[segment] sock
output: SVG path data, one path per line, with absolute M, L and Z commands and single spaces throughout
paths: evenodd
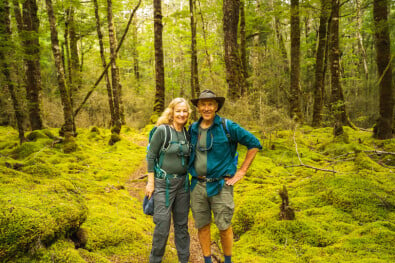
M 231 256 L 225 256 L 225 260 L 224 263 L 232 263 L 231 260 Z
M 211 256 L 212 255 L 206 257 L 205 255 L 204 258 L 204 262 L 207 263 L 212 263 Z

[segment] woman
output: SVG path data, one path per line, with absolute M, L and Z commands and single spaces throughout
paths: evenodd
M 146 195 L 150 198 L 152 195 L 154 199 L 154 213 L 153 218 L 155 225 L 151 252 L 149 262 L 161 262 L 164 254 L 170 228 L 171 218 L 171 214 L 173 214 L 173 220 L 175 236 L 175 243 L 179 261 L 183 263 L 188 263 L 190 239 L 188 231 L 189 194 L 189 180 L 187 173 L 189 154 L 189 136 L 184 126 L 187 122 L 191 112 L 191 108 L 186 100 L 182 98 L 174 98 L 157 121 L 157 128 L 151 139 L 147 156 L 148 166 L 148 182 L 146 188 Z M 170 130 L 170 142 L 166 148 L 164 146 L 167 134 Z

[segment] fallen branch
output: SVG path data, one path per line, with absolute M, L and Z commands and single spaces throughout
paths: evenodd
M 295 145 L 295 149 L 300 163 L 300 165 L 287 166 L 284 168 L 291 167 L 304 167 L 313 169 L 317 171 L 323 171 L 328 172 L 337 173 L 337 171 L 333 170 L 324 169 L 316 167 L 314 167 L 309 165 L 305 165 L 302 161 L 300 155 L 298 151 L 298 148 L 295 137 L 295 129 L 293 135 L 293 140 Z
M 317 171 L 322 171 L 336 173 L 338 172 L 336 170 L 332 170 L 326 169 L 310 166 L 310 165 L 301 164 L 299 165 L 294 165 L 286 166 L 283 168 L 298 167 L 304 167 L 313 169 Z
M 390 152 L 382 151 L 373 150 L 371 151 L 363 151 L 366 153 L 374 153 L 378 155 L 382 154 L 391 155 L 395 155 L 395 154 L 394 152 Z
M 147 174 L 143 174 L 145 175 L 141 175 L 141 176 L 136 179 L 140 179 L 138 180 L 143 179 L 149 175 Z

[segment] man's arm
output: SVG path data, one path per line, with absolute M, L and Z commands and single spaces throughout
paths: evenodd
M 235 184 L 243 178 L 254 159 L 256 155 L 259 150 L 258 148 L 252 148 L 247 151 L 246 156 L 242 165 L 237 171 L 233 177 L 228 179 L 226 179 L 226 184 L 229 185 L 233 185 Z

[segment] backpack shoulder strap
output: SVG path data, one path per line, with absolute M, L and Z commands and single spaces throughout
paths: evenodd
M 225 118 L 221 118 L 221 120 L 222 126 L 228 140 L 228 142 L 231 142 L 231 136 L 227 127 L 227 119 Z
M 183 130 L 185 137 L 187 141 L 187 143 L 190 143 L 190 135 L 185 126 L 184 126 Z
M 166 124 L 162 124 L 165 126 L 165 139 L 163 145 L 162 149 L 163 148 L 165 151 L 168 148 L 171 140 L 172 134 L 170 128 L 170 126 Z

